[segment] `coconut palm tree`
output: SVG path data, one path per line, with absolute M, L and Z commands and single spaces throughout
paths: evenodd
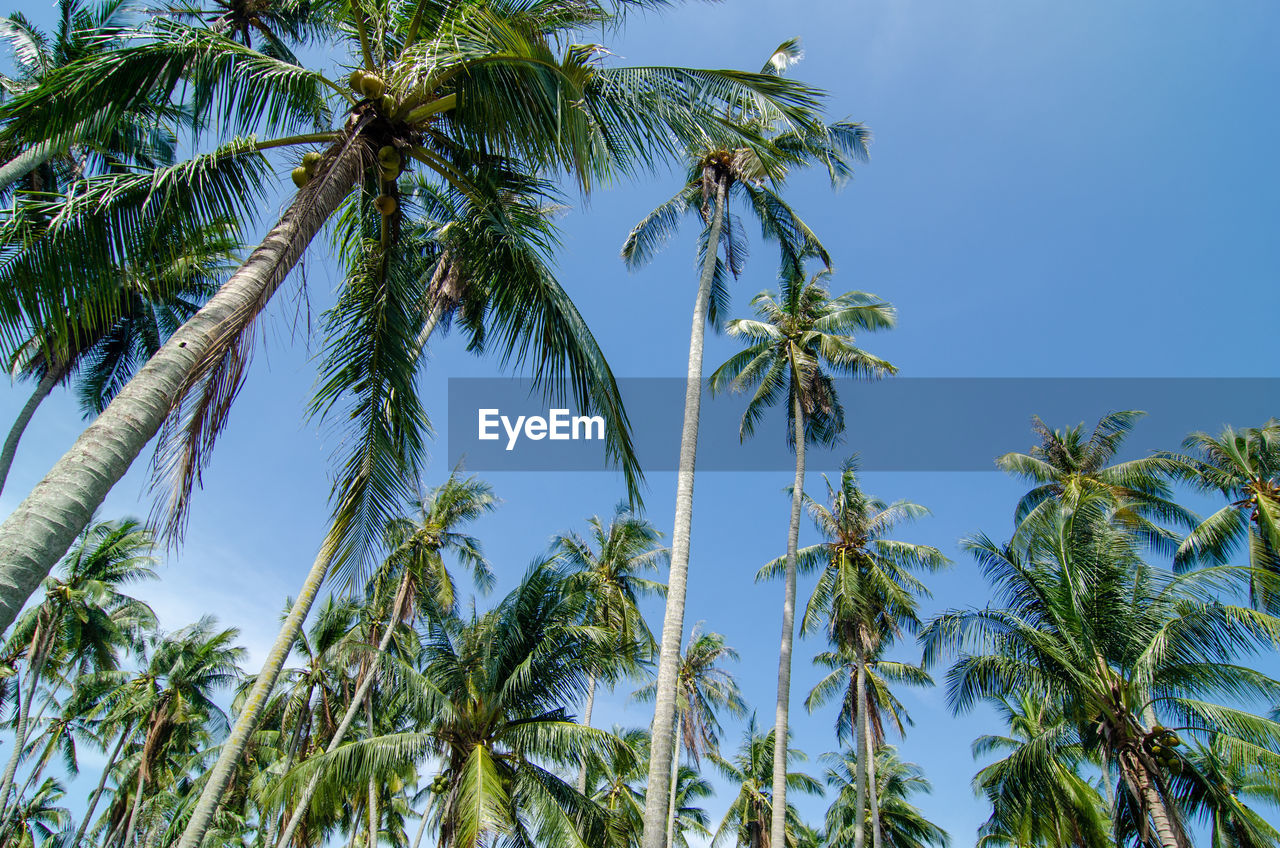
M 1196 517 L 1171 499 L 1167 461 L 1157 456 L 1114 462 L 1125 438 L 1137 421 L 1145 415 L 1143 411 L 1126 410 L 1107 413 L 1101 418 L 1091 433 L 1086 435 L 1083 423 L 1060 430 L 1052 430 L 1036 415 L 1032 420 L 1032 430 L 1041 441 L 1027 453 L 1008 453 L 996 458 L 997 468 L 1034 485 L 1020 500 L 1015 510 L 1015 522 L 1024 523 L 1042 505 L 1057 501 L 1071 502 L 1097 493 L 1110 499 L 1118 506 L 1116 517 L 1131 524 L 1153 547 L 1165 553 L 1176 549 L 1176 537 L 1160 525 L 1169 523 L 1189 528 L 1195 525 Z
M 801 623 L 801 632 L 811 632 L 824 624 L 841 663 L 851 671 L 852 704 L 869 706 L 851 711 L 861 776 L 857 782 L 863 789 L 862 806 L 874 823 L 876 805 L 874 776 L 866 773 L 876 765 L 868 742 L 874 738 L 867 719 L 880 713 L 879 699 L 869 694 L 868 666 L 904 632 L 915 632 L 919 625 L 917 599 L 928 596 L 927 588 L 914 573 L 936 571 L 949 561 L 934 547 L 895 540 L 888 537 L 898 525 L 929 514 L 926 508 L 903 500 L 889 505 L 864 493 L 858 484 L 856 455 L 844 463 L 838 485 L 824 477 L 827 488 L 827 506 L 808 499 L 810 514 L 825 541 L 797 551 L 797 568 L 803 572 L 821 570 Z M 762 568 L 756 579 L 777 576 L 786 561 L 780 558 Z M 854 820 L 855 836 L 863 831 L 862 817 Z M 882 835 L 878 827 L 872 827 L 873 845 Z M 907 666 L 896 670 L 908 676 Z M 865 843 L 855 839 L 857 848 Z
M 449 552 L 471 569 L 477 585 L 484 589 L 492 585 L 493 577 L 478 540 L 462 532 L 462 527 L 496 508 L 497 500 L 488 484 L 473 477 L 461 479 L 454 473 L 442 484 L 429 491 L 416 505 L 416 517 L 395 519 L 388 525 L 386 536 L 390 554 L 374 581 L 374 588 L 396 586 L 380 638 L 369 638 L 377 647 L 372 662 L 363 663 L 354 693 L 325 750 L 332 750 L 341 745 L 360 708 L 364 705 L 378 674 L 374 666 L 386 654 L 399 627 L 413 624 L 424 612 L 439 617 L 442 612 L 451 612 L 455 604 L 454 582 L 442 556 Z M 318 771 L 298 799 L 289 821 L 281 832 L 278 846 L 288 845 L 321 779 Z
M 645 660 L 656 647 L 652 634 L 638 607 L 640 595 L 662 593 L 666 587 L 639 575 L 655 569 L 668 552 L 660 547 L 661 533 L 645 519 L 631 512 L 627 504 L 620 504 L 608 525 L 597 515 L 588 520 L 590 540 L 573 533 L 561 534 L 553 538 L 552 549 L 573 571 L 575 581 L 592 599 L 584 622 L 590 626 L 606 629 L 614 635 L 620 658 L 633 656 L 638 660 Z M 597 681 L 593 678 L 589 681 L 582 723 L 590 727 Z M 587 787 L 587 765 L 584 761 L 580 772 L 578 790 L 585 794 Z
M 771 842 L 773 758 L 775 750 L 780 750 L 773 744 L 772 733 L 760 734 L 753 715 L 744 732 L 740 747 L 731 759 L 712 751 L 709 758 L 727 780 L 737 787 L 737 792 L 715 834 L 711 845 L 719 845 L 728 840 L 743 848 L 769 848 L 775 844 L 783 848 L 795 842 L 795 832 L 803 825 L 793 806 L 788 805 L 783 843 Z M 822 795 L 822 784 L 805 773 L 787 771 L 787 786 L 799 794 Z M 802 751 L 784 746 L 789 763 L 803 762 L 806 758 Z
M 726 109 L 726 118 L 754 131 L 755 143 L 731 145 L 701 142 L 687 148 L 688 178 L 681 190 L 635 226 L 624 243 L 621 256 L 632 269 L 647 263 L 673 235 L 682 216 L 697 214 L 702 226 L 699 237 L 700 277 L 693 310 L 672 539 L 669 587 L 662 632 L 650 767 L 644 848 L 663 848 L 661 801 L 675 754 L 668 746 L 676 719 L 676 676 L 684 630 L 684 612 L 691 530 L 694 479 L 702 386 L 702 363 L 707 321 L 718 327 L 728 307 L 728 273 L 740 274 L 747 244 L 729 204 L 740 197 L 760 223 L 764 237 L 778 243 L 784 263 L 799 268 L 805 257 L 816 256 L 829 266 L 829 256 L 811 229 L 778 194 L 787 169 L 821 163 L 828 168 L 833 185 L 838 185 L 851 174 L 850 159 L 866 159 L 870 135 L 863 125 L 846 121 L 800 127 L 780 125 L 777 113 L 742 101 Z M 765 64 L 762 73 L 778 76 L 801 57 L 797 38 L 780 44 Z
M 794 629 L 798 540 L 804 493 L 805 443 L 832 445 L 839 441 L 844 429 L 844 415 L 831 375 L 874 378 L 896 373 L 893 365 L 858 348 L 854 334 L 893 327 L 897 318 L 893 307 L 876 297 L 859 291 L 832 298 L 825 285 L 831 273 L 822 270 L 807 280 L 803 268 L 784 262 L 781 289 L 777 297 L 764 291 L 751 300 L 758 318 L 731 320 L 726 332 L 745 341 L 748 346 L 719 367 L 709 379 L 712 392 L 753 391 L 740 426 L 740 439 L 748 438 L 769 407 L 784 403 L 788 422 L 787 435 L 796 457 L 787 545 L 774 738 L 780 746 L 788 739 L 791 663 Z M 782 750 L 775 752 L 774 797 L 785 800 L 785 756 Z M 775 842 L 783 831 L 783 804 L 779 804 L 770 831 Z
M 932 787 L 917 764 L 900 761 L 894 746 L 884 746 L 876 752 L 878 815 L 883 827 L 885 844 L 891 848 L 925 848 L 931 846 L 945 848 L 951 843 L 947 833 L 926 818 L 922 811 L 911 803 L 911 795 L 931 792 Z M 855 822 L 866 815 L 857 799 L 856 754 L 847 752 L 823 754 L 822 760 L 829 764 L 825 776 L 827 786 L 836 791 L 836 796 L 828 809 L 825 825 L 829 845 L 847 845 L 854 838 Z
M 725 660 L 738 660 L 738 655 L 721 634 L 702 631 L 701 621 L 693 630 L 678 669 L 676 694 L 677 713 L 672 750 L 678 755 L 672 760 L 672 774 L 667 782 L 667 823 L 666 840 L 669 845 L 674 837 L 677 800 L 671 788 L 678 777 L 679 754 L 685 751 L 696 767 L 702 755 L 718 751 L 721 728 L 718 718 L 719 710 L 726 710 L 737 717 L 746 714 L 746 706 L 736 682 L 731 674 L 719 665 Z M 660 680 L 655 680 L 635 692 L 636 699 L 647 701 L 657 699 Z M 651 784 L 646 784 L 648 793 L 654 791 Z
M 29 738 L 29 720 L 39 684 L 52 672 L 82 673 L 116 668 L 120 648 L 126 648 L 141 628 L 155 624 L 151 608 L 120 591 L 129 583 L 154 577 L 151 533 L 131 519 L 119 522 L 102 522 L 92 526 L 62 562 L 59 576 L 46 578 L 43 601 L 25 611 L 10 635 L 10 645 L 24 647 L 25 668 L 16 696 L 13 746 L 0 782 L 0 823 L 4 820 L 18 765 Z
M 1250 804 L 1272 808 L 1280 805 L 1280 787 L 1274 777 L 1280 756 L 1272 752 L 1245 752 L 1225 738 L 1214 737 L 1205 745 L 1197 745 L 1182 756 L 1185 766 L 1172 776 L 1173 789 L 1188 818 L 1195 819 L 1209 828 L 1212 848 L 1258 848 L 1280 844 L 1280 831 Z
M 1174 560 L 1175 568 L 1185 569 L 1198 562 L 1224 563 L 1243 545 L 1247 547 L 1249 564 L 1256 570 L 1250 588 L 1252 601 L 1261 608 L 1274 612 L 1280 609 L 1280 595 L 1276 595 L 1275 581 L 1280 578 L 1280 423 L 1273 419 L 1262 426 L 1237 431 L 1227 426 L 1217 437 L 1198 432 L 1191 434 L 1183 443 L 1184 454 L 1162 453 L 1159 457 L 1170 471 L 1202 491 L 1220 493 L 1229 503 L 1196 525 L 1178 547 Z
M 347 785 L 359 785 L 372 776 L 434 754 L 439 760 L 437 821 L 440 844 L 452 848 L 472 848 L 506 838 L 518 844 L 608 844 L 612 827 L 609 815 L 560 776 L 562 769 L 575 768 L 582 757 L 609 758 L 612 749 L 625 754 L 625 745 L 609 733 L 575 723 L 562 705 L 585 694 L 591 672 L 602 678 L 610 674 L 609 637 L 581 623 L 589 598 L 573 588 L 563 569 L 542 561 L 529 569 L 520 585 L 491 612 L 461 620 L 429 622 L 418 675 L 402 669 L 404 695 L 413 699 L 425 728 L 390 733 L 349 743 L 299 764 L 276 791 L 285 792 L 322 770 Z
M 65 787 L 53 778 L 47 778 L 29 799 L 19 797 L 14 813 L 0 836 L 0 845 L 4 848 L 33 848 L 41 844 L 51 844 L 70 819 L 69 811 L 64 807 L 58 806 L 65 796 Z
M 1077 846 L 1081 848 L 1103 848 L 1110 843 L 1110 812 L 1098 788 L 1080 772 L 1090 764 L 1075 728 L 1067 723 L 1050 698 L 1024 689 L 1008 698 L 996 699 L 992 704 L 1007 726 L 1005 733 L 982 735 L 973 744 L 974 757 L 1000 752 L 1005 756 L 982 768 L 974 778 L 974 789 L 991 803 L 992 813 L 979 829 L 979 846 Z
M 1175 750 L 1181 731 L 1205 741 L 1217 734 L 1241 744 L 1274 751 L 1280 743 L 1280 724 L 1239 707 L 1220 704 L 1215 697 L 1228 691 L 1234 704 L 1263 703 L 1269 710 L 1280 692 L 1280 684 L 1240 662 L 1250 651 L 1270 648 L 1280 633 L 1280 620 L 1259 611 L 1220 602 L 1217 593 L 1234 590 L 1248 569 L 1217 566 L 1178 575 L 1162 573 L 1140 559 L 1140 541 L 1126 521 L 1113 518 L 1118 508 L 1109 497 L 1097 496 L 1048 508 L 1010 545 L 998 545 L 982 535 L 965 543 L 996 592 L 995 602 L 985 609 L 947 611 L 933 620 L 922 634 L 927 664 L 949 651 L 960 656 L 948 673 L 949 701 L 956 711 L 967 710 L 980 699 L 1010 697 L 1025 687 L 1044 694 L 1079 736 L 1080 745 L 1118 773 L 1117 808 L 1127 806 L 1138 838 L 1171 848 L 1190 845 L 1168 776 L 1182 760 Z

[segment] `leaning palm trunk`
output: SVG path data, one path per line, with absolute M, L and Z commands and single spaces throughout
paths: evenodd
M 343 741 L 360 707 L 368 696 L 376 676 L 371 668 L 362 675 L 356 691 L 326 749 L 326 753 L 335 750 Z M 278 848 L 288 845 L 307 810 L 310 802 L 318 788 L 322 775 L 318 770 L 307 783 L 276 843 Z M 394 636 L 395 628 L 402 614 L 409 587 L 409 577 L 407 571 L 397 592 L 388 626 L 379 643 L 373 662 L 377 661 L 387 652 Z
M 865 848 L 865 823 L 867 816 L 867 762 L 868 752 L 866 728 L 866 711 L 864 707 L 866 698 L 866 672 L 864 651 L 859 646 L 856 656 L 856 671 L 855 696 L 857 749 L 855 777 L 856 785 L 855 835 L 854 848 Z
M 675 834 L 677 811 L 678 773 L 679 769 L 681 748 L 683 741 L 683 723 L 677 715 L 673 752 L 667 821 L 666 837 L 669 848 L 675 844 Z
M 122 847 L 127 848 L 133 844 L 138 817 L 142 802 L 142 798 L 145 786 L 145 776 L 142 763 L 140 761 L 138 771 L 138 777 L 133 800 L 130 809 L 124 834 L 122 838 Z M 146 756 L 145 748 L 142 756 Z
M 50 141 L 44 141 L 31 146 L 0 167 L 0 192 L 3 192 L 15 183 L 54 157 L 57 153 L 56 146 Z
M 430 810 L 429 806 L 423 809 L 420 823 L 411 848 L 420 848 L 420 844 L 428 823 Z
M 38 407 L 50 393 L 60 377 L 52 367 L 39 381 L 35 390 L 19 413 L 4 443 L 0 456 L 0 492 L 2 492 L 15 456 L 19 441 Z
M 660 652 L 642 840 L 642 848 L 665 848 L 666 801 L 668 797 L 675 714 L 676 682 L 682 639 L 691 529 L 694 477 L 702 384 L 702 367 L 706 320 L 722 228 L 728 187 L 726 177 L 718 177 L 709 228 L 708 241 L 693 313 L 678 475 L 675 516 L 673 524 L 670 570 Z
M 772 787 L 770 846 L 786 846 L 786 789 L 791 661 L 793 648 L 798 539 L 803 499 L 803 488 L 805 469 L 805 433 L 803 409 L 798 389 L 792 398 L 796 460 L 796 467 L 788 535 L 782 628 L 778 672 Z M 798 374 L 792 377 L 798 381 Z
M 42 612 L 32 633 L 27 674 L 25 695 L 18 692 L 17 717 L 12 750 L 0 783 L 0 822 L 8 823 L 9 798 L 14 786 L 17 770 L 27 739 L 31 706 L 34 701 L 39 680 L 50 646 L 45 643 L 50 641 L 45 635 L 47 628 L 41 625 L 45 623 Z M 22 802 L 20 797 L 15 800 L 15 807 Z
M 1125 755 L 1121 754 L 1119 763 L 1126 782 L 1134 793 L 1140 798 L 1139 809 L 1145 808 L 1150 815 L 1156 832 L 1156 836 L 1161 848 L 1189 848 L 1189 843 L 1165 802 L 1164 798 L 1151 780 L 1151 776 L 1136 754 Z
M 584 726 L 591 727 L 596 685 L 597 681 L 594 672 L 589 675 L 587 698 L 584 708 L 583 722 Z M 585 795 L 587 791 L 587 763 L 585 758 L 580 768 L 578 784 L 578 792 Z
M 380 815 L 378 805 L 377 785 L 375 777 L 371 775 L 368 781 L 368 793 L 369 803 L 367 848 L 377 848 Z M 373 734 L 374 723 L 372 704 L 372 694 L 370 690 L 366 689 L 364 701 L 366 716 L 370 734 Z M 388 634 L 394 630 L 394 621 L 388 627 Z M 371 672 L 367 677 L 371 678 L 374 676 Z
M 291 609 L 258 675 L 233 728 L 222 748 L 179 843 L 177 848 L 193 848 L 202 844 L 205 834 L 225 790 L 256 726 L 280 672 L 325 578 L 332 555 L 332 545 L 327 539 L 315 560 Z
M 876 759 L 877 747 L 874 743 L 870 722 L 864 721 L 865 748 L 867 753 L 867 769 L 868 803 L 870 811 L 873 848 L 881 848 L 881 829 L 876 770 Z M 869 709 L 869 705 L 862 705 Z
M 90 519 L 113 485 L 121 478 L 205 366 L 231 342 L 266 305 L 325 221 L 332 215 L 355 184 L 364 164 L 366 141 L 356 134 L 340 142 L 318 176 L 304 187 L 260 245 L 219 291 L 161 347 L 0 527 L 0 633 L 10 625 L 24 603 Z
M 79 826 L 70 844 L 71 848 L 78 848 L 81 844 L 87 831 L 90 826 L 93 814 L 102 795 L 110 773 L 129 734 L 130 729 L 127 725 L 121 732 L 115 746 L 111 752 L 95 789 L 88 799 L 88 807 Z

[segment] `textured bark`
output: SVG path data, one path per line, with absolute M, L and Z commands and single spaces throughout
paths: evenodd
M 429 807 L 424 808 L 418 829 L 416 833 L 412 848 L 419 848 L 429 819 Z
M 867 759 L 866 712 L 864 707 L 866 698 L 866 670 L 863 650 L 858 648 L 856 658 L 857 666 L 856 670 L 855 695 L 857 748 L 855 778 L 856 784 L 855 839 L 854 848 L 865 848 L 865 823 L 867 815 Z
M 122 840 L 123 848 L 128 848 L 133 842 L 145 784 L 143 767 L 140 763 L 138 770 L 138 777 L 135 789 L 135 794 L 130 809 L 128 820 Z
M 354 186 L 365 157 L 365 142 L 358 137 L 344 140 L 324 170 L 303 189 L 257 249 L 210 300 L 167 341 L 87 429 L 0 527 L 0 633 L 11 624 L 21 607 L 88 522 L 109 491 L 152 438 L 201 367 L 234 339 L 264 307 L 319 230 Z
M 232 730 L 225 742 L 180 840 L 177 848 L 195 848 L 201 844 L 222 796 L 260 718 L 263 709 L 325 577 L 332 554 L 330 545 L 326 542 L 315 560 L 247 698 Z
M 865 730 L 864 734 L 867 753 L 867 771 L 868 801 L 871 817 L 871 827 L 873 848 L 881 848 L 882 833 L 881 829 L 875 757 L 878 748 L 874 743 L 870 721 L 864 721 Z M 869 705 L 864 702 L 864 707 L 870 709 Z
M 363 675 L 358 684 L 357 689 L 329 743 L 324 752 L 331 752 L 341 744 L 357 713 L 370 691 L 376 676 L 371 669 Z M 319 784 L 321 776 L 318 771 L 308 782 L 276 844 L 280 848 L 288 844 L 302 820 Z M 375 661 L 386 653 L 394 636 L 395 625 L 401 618 L 405 601 L 408 595 L 409 578 L 407 572 L 402 580 L 395 599 L 389 624 L 378 645 Z
M 1121 760 L 1121 767 L 1127 771 L 1126 780 L 1140 798 L 1151 817 L 1161 848 L 1185 848 L 1188 844 L 1166 806 L 1164 799 L 1158 791 L 1137 755 L 1131 755 Z
M 80 845 L 91 823 L 92 817 L 103 792 L 110 773 L 116 762 L 120 752 L 129 735 L 130 728 L 126 727 L 122 730 L 101 774 L 97 786 L 88 799 L 88 807 L 73 839 L 70 844 L 73 848 Z
M 46 141 L 31 146 L 0 167 L 0 192 L 4 191 L 34 170 L 51 159 L 57 153 L 55 145 Z
M 0 785 L 0 821 L 8 822 L 9 798 L 13 788 L 17 770 L 27 738 L 31 708 L 50 645 L 45 633 L 48 629 L 46 617 L 48 613 L 46 608 L 45 612 L 40 613 L 32 633 L 31 644 L 28 650 L 28 663 L 25 695 L 18 693 L 17 716 L 13 746 Z M 21 803 L 19 798 L 15 803 Z
M 716 193 L 709 227 L 708 242 L 693 313 L 678 475 L 675 515 L 673 524 L 671 559 L 659 661 L 642 842 L 642 848 L 666 848 L 666 803 L 670 790 L 670 773 L 675 714 L 676 681 L 682 642 L 691 530 L 694 479 L 702 382 L 702 368 L 706 319 L 724 216 L 728 185 L 725 177 L 716 180 Z
M 2 492 L 14 459 L 19 441 L 39 405 L 49 394 L 59 378 L 59 374 L 51 368 L 39 381 L 35 390 L 21 410 L 11 428 L 0 453 L 0 492 Z
M 666 837 L 668 846 L 674 846 L 677 811 L 678 778 L 681 748 L 683 741 L 683 724 L 677 716 L 675 739 L 673 748 L 674 754 L 672 761 L 671 778 L 667 819 L 667 830 Z
M 794 392 L 792 400 L 796 464 L 787 546 L 784 588 L 783 616 L 778 670 L 772 790 L 772 806 L 770 828 L 770 845 L 782 846 L 786 845 L 786 782 L 789 720 L 789 700 L 794 631 L 798 538 L 802 509 L 805 468 L 805 444 L 804 415 L 798 392 Z M 793 382 L 797 378 L 793 371 Z
M 375 778 L 371 776 L 368 782 L 368 829 L 367 848 L 377 848 L 380 816 L 378 804 L 377 785 Z M 372 695 L 370 691 L 366 690 L 364 701 L 366 716 L 370 734 L 373 734 L 373 722 Z M 388 634 L 394 630 L 394 622 L 388 626 Z M 374 676 L 371 672 L 367 677 L 371 678 Z
M 583 724 L 589 728 L 591 725 L 597 681 L 594 672 L 589 675 L 587 699 L 584 709 Z M 580 770 L 577 789 L 580 793 L 585 795 L 587 791 L 587 764 L 584 758 Z

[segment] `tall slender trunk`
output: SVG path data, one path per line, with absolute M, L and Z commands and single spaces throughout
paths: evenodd
M 411 848 L 419 848 L 422 839 L 429 819 L 429 802 L 428 805 L 423 811 L 419 826 Z
M 0 193 L 6 190 L 13 184 L 55 156 L 57 152 L 57 146 L 50 141 L 44 141 L 32 145 L 0 167 Z
M 642 842 L 642 848 L 666 848 L 665 803 L 668 798 L 675 712 L 675 690 L 682 638 L 691 531 L 694 479 L 702 382 L 702 366 L 706 319 L 724 217 L 728 186 L 727 176 L 716 179 L 716 192 L 708 236 L 708 243 L 693 312 L 678 474 L 675 515 L 673 523 L 671 558 L 659 661 Z
M 59 374 L 51 368 L 39 381 L 35 390 L 20 411 L 11 428 L 0 452 L 0 492 L 2 492 L 15 456 L 18 443 L 35 412 L 43 400 L 48 396 L 59 379 Z
M 368 802 L 369 806 L 368 823 L 369 832 L 368 833 L 367 848 L 377 848 L 380 818 L 376 782 L 375 777 L 371 775 L 368 781 Z M 366 690 L 364 702 L 369 735 L 373 734 L 373 721 L 372 694 L 370 690 Z M 394 631 L 394 620 L 388 625 L 388 632 Z M 368 677 L 374 677 L 371 672 Z
M 45 612 L 40 612 L 33 631 L 28 656 L 25 694 L 17 692 L 17 719 L 12 750 L 0 783 L 0 821 L 7 821 L 10 795 L 13 789 L 17 770 L 27 739 L 30 712 L 49 647 L 47 643 Z
M 325 753 L 335 750 L 342 742 L 376 677 L 375 673 L 371 670 L 361 677 L 356 690 L 332 738 L 326 747 Z M 321 775 L 318 771 L 307 783 L 289 819 L 276 844 L 280 848 L 288 844 L 306 812 L 307 808 L 319 785 Z M 407 597 L 409 583 L 407 574 L 402 579 L 393 607 L 389 624 L 378 645 L 375 661 L 386 653 L 394 636 L 395 626 L 403 613 L 403 606 Z
M 197 848 L 203 841 L 205 833 L 252 733 L 256 728 L 262 712 L 279 674 L 325 578 L 332 555 L 332 544 L 326 539 L 303 583 L 301 590 L 282 626 L 275 642 L 269 652 L 230 734 L 226 740 L 179 842 L 176 848 Z
M 855 691 L 854 706 L 856 713 L 856 729 L 857 745 L 855 779 L 856 783 L 855 840 L 854 848 L 865 848 L 865 823 L 867 815 L 867 748 L 865 704 L 866 676 L 865 660 L 863 650 L 859 647 L 856 653 Z
M 805 441 L 804 414 L 798 390 L 792 398 L 792 408 L 796 461 L 788 535 L 784 587 L 783 616 L 778 671 L 772 787 L 772 804 L 770 834 L 770 846 L 786 846 L 786 783 L 789 721 L 789 698 L 794 632 L 798 539 L 803 500 L 803 488 L 805 472 Z M 793 363 L 792 380 L 798 382 Z
M 333 214 L 354 185 L 362 168 L 367 143 L 358 133 L 343 140 L 325 170 L 298 192 L 297 196 L 257 249 L 206 304 L 172 335 L 84 432 L 0 527 L 0 633 L 9 626 L 25 602 L 91 518 L 113 485 L 121 478 L 169 414 L 201 366 L 240 334 L 268 302 L 326 220 Z M 208 819 L 196 814 L 187 833 L 202 832 Z M 208 783 L 220 794 L 225 784 Z M 195 848 L 185 836 L 181 848 Z
M 102 795 L 110 773 L 129 734 L 131 728 L 127 726 L 122 730 L 102 772 L 96 787 L 89 797 L 87 809 L 71 843 L 71 848 L 78 848 L 89 828 L 93 814 Z
M 589 674 L 587 700 L 584 709 L 583 724 L 589 728 L 591 724 L 595 695 L 595 691 L 597 683 L 595 673 Z M 587 791 L 587 763 L 585 757 L 580 768 L 578 783 L 578 792 L 585 795 Z
M 138 768 L 138 775 L 135 792 L 122 841 L 123 848 L 129 848 L 133 842 L 144 789 L 144 773 L 141 761 Z
M 865 733 L 865 745 L 867 752 L 867 769 L 868 803 L 870 811 L 873 848 L 881 848 L 882 833 L 881 829 L 876 768 L 876 761 L 877 747 L 874 743 L 870 721 L 864 721 Z M 869 705 L 864 701 L 863 708 L 870 710 Z
M 683 741 L 683 724 L 677 715 L 671 774 L 667 820 L 666 840 L 669 848 L 675 844 L 675 835 L 677 812 L 678 775 L 679 771 L 681 748 Z

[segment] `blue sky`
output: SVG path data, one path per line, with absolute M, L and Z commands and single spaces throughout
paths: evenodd
M 872 290 L 899 307 L 900 328 L 863 341 L 909 376 L 1277 376 L 1273 342 L 1280 276 L 1276 86 L 1280 79 L 1280 9 L 1270 2 L 1109 2 L 858 0 L 849 2 L 687 4 L 660 15 L 637 15 L 611 48 L 624 62 L 756 69 L 783 39 L 801 35 L 807 55 L 794 76 L 830 90 L 830 115 L 865 121 L 875 134 L 871 160 L 838 195 L 816 174 L 795 177 L 787 194 L 832 249 L 834 290 Z M 324 250 L 315 250 L 305 263 L 306 301 L 297 275 L 271 306 L 251 375 L 196 501 L 187 540 L 144 593 L 173 629 L 208 611 L 241 628 L 255 667 L 276 629 L 276 614 L 312 560 L 327 513 L 327 459 L 338 433 L 304 420 L 304 404 L 314 383 L 315 317 L 331 302 L 335 276 Z M 622 377 L 683 376 L 695 279 L 692 228 L 646 270 L 631 275 L 617 257 L 629 227 L 678 187 L 673 171 L 598 193 L 566 214 L 559 274 Z M 697 478 L 687 626 L 703 619 L 742 654 L 734 673 L 765 725 L 773 709 L 782 587 L 752 583 L 756 568 L 785 548 L 788 473 L 716 473 Z M 995 473 L 866 473 L 864 487 L 885 499 L 909 498 L 934 511 L 902 537 L 938 545 L 956 565 L 934 579 L 927 611 L 986 602 L 986 588 L 955 542 L 978 529 L 1003 538 L 1021 486 Z M 615 473 L 487 473 L 504 505 L 477 527 L 505 592 L 552 535 L 610 511 L 623 492 Z M 995 728 L 983 713 L 952 718 L 941 690 L 901 693 L 917 724 L 900 743 L 903 758 L 923 764 L 936 789 L 922 806 L 962 846 L 987 814 L 970 790 L 972 738 Z M 61 392 L 44 404 L 25 438 L 0 503 L 7 514 L 83 427 L 71 399 Z M 467 355 L 456 338 L 436 342 L 420 388 L 428 410 L 443 428 L 446 378 L 498 374 L 496 362 Z M 833 748 L 833 707 L 809 716 L 798 705 L 818 675 L 807 659 L 823 646 L 808 639 L 798 644 L 793 681 L 795 745 L 813 756 Z M 772 248 L 755 239 L 745 277 L 736 284 L 732 314 L 745 315 L 748 297 L 773 284 Z M 142 460 L 109 496 L 101 515 L 147 514 L 146 463 Z M 665 532 L 672 522 L 674 474 L 648 475 L 647 514 Z M 645 724 L 652 714 L 620 691 L 597 704 L 597 724 Z M 23 384 L 0 394 L 0 420 L 11 420 L 30 389 Z M 712 338 L 706 363 L 719 364 L 734 350 L 731 340 Z M 435 484 L 447 473 L 441 441 L 425 482 Z M 709 807 L 717 822 L 728 799 L 723 792 Z M 735 745 L 741 725 L 728 721 L 724 741 Z M 801 808 L 816 821 L 824 804 L 804 801 Z M 737 439 L 735 432 L 703 432 L 703 440 Z M 936 427 L 946 429 L 949 410 L 937 409 Z M 817 540 L 805 525 L 801 543 Z

